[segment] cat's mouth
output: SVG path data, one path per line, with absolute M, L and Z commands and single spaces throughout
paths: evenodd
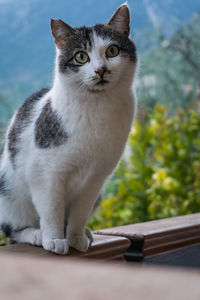
M 98 81 L 96 77 L 95 79 L 93 79 L 92 85 L 89 85 L 88 87 L 90 91 L 94 92 L 98 92 L 105 91 L 106 88 L 107 90 L 107 85 L 108 87 L 110 83 L 111 82 L 103 78 L 99 78 Z
M 98 85 L 104 85 L 108 83 L 109 83 L 109 81 L 102 78 L 95 84 Z

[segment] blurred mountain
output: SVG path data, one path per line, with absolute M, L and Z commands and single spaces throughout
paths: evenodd
M 43 1 L 39 0 L 0 0 L 0 94 L 6 94 L 14 107 L 33 91 L 44 86 L 50 85 L 53 77 L 54 53 L 54 43 L 50 33 L 49 18 L 61 18 L 71 25 L 76 27 L 84 25 L 89 26 L 98 23 L 105 23 L 116 9 L 124 1 L 114 0 L 87 0 L 83 1 L 79 0 L 75 0 L 71 1 L 67 0 L 47 0 Z M 144 37 L 142 32 L 146 30 L 160 28 L 165 34 L 170 35 L 181 25 L 189 21 L 194 12 L 200 9 L 200 0 L 165 0 L 161 1 L 157 0 L 129 0 L 129 4 L 131 13 L 131 27 L 132 35 L 138 45 Z

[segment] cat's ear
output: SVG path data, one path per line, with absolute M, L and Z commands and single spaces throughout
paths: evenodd
M 112 26 L 114 30 L 115 30 L 127 36 L 129 36 L 130 30 L 130 17 L 128 5 L 125 3 L 117 9 L 117 10 L 113 15 L 109 21 L 108 21 L 106 25 Z
M 57 20 L 51 19 L 51 28 L 52 34 L 55 40 L 55 42 L 58 48 L 64 48 L 66 45 L 69 37 L 73 34 L 74 30 L 73 28 L 61 20 L 62 19 Z

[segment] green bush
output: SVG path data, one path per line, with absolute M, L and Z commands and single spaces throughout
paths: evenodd
M 169 116 L 167 110 L 166 106 L 156 105 L 152 113 L 147 115 L 144 110 L 138 121 L 136 120 L 129 138 L 129 146 L 130 154 L 121 161 L 105 190 L 104 200 L 101 205 L 96 216 L 92 218 L 88 225 L 93 229 L 103 228 L 122 225 L 180 215 L 188 214 L 200 211 L 200 115 L 197 108 L 187 110 L 177 109 L 173 116 Z

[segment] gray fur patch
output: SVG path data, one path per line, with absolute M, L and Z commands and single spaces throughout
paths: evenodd
M 129 57 L 131 61 L 136 62 L 137 60 L 136 46 L 135 45 L 127 36 L 120 33 L 114 30 L 113 30 L 111 26 L 100 25 L 96 25 L 95 27 L 94 25 L 94 30 L 96 33 L 96 34 L 105 39 L 111 39 L 114 41 L 116 41 L 121 50 L 123 56 L 127 56 Z
M 97 210 L 100 205 L 100 204 L 102 201 L 102 196 L 103 195 L 99 194 L 94 203 L 93 209 L 93 213 Z
M 62 49 L 62 53 L 59 57 L 59 71 L 63 73 L 70 69 L 71 70 L 75 72 L 78 72 L 80 67 L 83 65 L 79 65 L 75 64 L 73 60 L 74 52 L 80 50 L 85 50 L 89 51 L 91 50 L 93 38 L 92 37 L 92 28 L 86 27 L 82 27 L 80 28 L 76 28 L 75 30 L 75 34 L 74 34 L 70 37 L 68 39 L 67 45 L 65 49 Z
M 4 196 L 9 196 L 10 192 L 8 186 L 8 185 L 5 174 L 4 173 L 0 173 L 0 194 Z
M 10 130 L 8 136 L 8 148 L 10 155 L 11 160 L 14 166 L 15 157 L 17 154 L 19 150 L 20 136 L 25 127 L 29 124 L 31 116 L 35 103 L 50 90 L 49 88 L 45 88 L 41 90 L 33 94 L 33 95 L 26 99 L 26 100 L 17 112 L 16 116 L 15 121 Z
M 56 112 L 52 110 L 50 99 L 43 108 L 41 113 L 36 122 L 35 127 L 35 142 L 38 147 L 41 148 L 45 149 L 46 148 L 58 146 L 62 144 L 67 140 L 68 136 L 65 132 L 63 128 L 61 119 Z
M 0 159 L 2 155 L 4 150 L 4 144 L 3 144 L 0 149 Z

